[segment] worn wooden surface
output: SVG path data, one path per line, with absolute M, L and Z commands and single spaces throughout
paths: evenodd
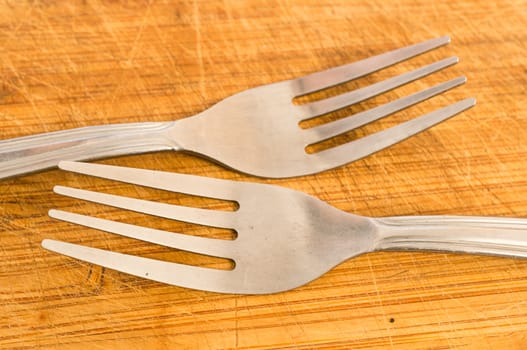
M 366 108 L 462 74 L 468 76 L 468 84 L 366 128 L 367 133 L 469 96 L 478 98 L 478 106 L 433 129 L 384 151 L 344 167 L 313 176 L 284 180 L 265 180 L 239 174 L 194 156 L 171 152 L 117 158 L 100 162 L 283 185 L 310 193 L 343 210 L 371 216 L 451 214 L 527 217 L 527 58 L 527 3 L 523 1 L 347 1 L 291 0 L 199 1 L 7 1 L 0 3 L 0 139 L 92 124 L 171 120 L 193 115 L 232 93 L 261 84 L 294 77 L 441 35 L 451 35 L 451 45 L 349 85 L 364 85 L 450 55 L 459 55 L 459 65 L 351 109 Z M 0 182 L 0 348 L 113 349 L 379 349 L 525 349 L 527 345 L 527 261 L 466 255 L 419 253 L 373 253 L 346 262 L 305 287 L 271 296 L 224 295 L 172 287 L 92 266 L 44 251 L 40 246 L 42 238 L 55 238 L 147 256 L 223 267 L 224 262 L 202 258 L 54 221 L 46 215 L 49 208 L 69 209 L 136 223 L 208 236 L 226 233 L 151 218 L 62 198 L 52 192 L 53 184 L 73 185 L 159 200 L 213 206 L 220 204 L 185 198 L 53 170 Z

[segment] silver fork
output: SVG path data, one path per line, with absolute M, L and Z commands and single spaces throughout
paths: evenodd
M 298 105 L 293 103 L 294 98 L 352 80 L 449 43 L 448 36 L 435 39 L 382 54 L 349 64 L 294 79 L 253 88 L 231 96 L 193 117 L 169 122 L 119 124 L 79 128 L 0 141 L 0 179 L 54 167 L 62 160 L 87 160 L 129 154 L 166 150 L 187 151 L 207 157 L 234 169 L 257 176 L 273 178 L 307 175 L 343 165 L 380 150 L 426 129 L 474 105 L 475 99 L 467 99 L 388 129 L 333 148 L 312 154 L 306 153 L 306 146 L 328 139 L 413 105 L 465 82 L 465 77 L 460 77 L 355 115 L 309 129 L 300 129 L 299 122 L 344 108 L 425 76 L 456 63 L 457 57 L 448 58 L 392 78 L 358 89 L 332 97 L 310 103 Z
M 236 211 L 223 211 L 180 206 L 57 186 L 55 192 L 63 195 L 171 219 L 204 225 L 232 229 L 238 233 L 235 240 L 226 240 L 198 237 L 148 228 L 57 210 L 50 210 L 51 217 L 77 224 L 161 245 L 207 255 L 232 259 L 236 266 L 231 270 L 221 270 L 156 260 L 47 239 L 41 243 L 44 248 L 71 257 L 141 277 L 178 286 L 222 293 L 261 294 L 285 291 L 310 282 L 345 260 L 363 253 L 388 249 L 445 251 L 518 257 L 527 257 L 527 219 L 449 216 L 418 216 L 371 218 L 346 213 L 306 194 L 277 186 L 239 182 L 163 172 L 86 163 L 62 162 L 59 168 L 85 174 L 170 191 L 237 202 L 239 206 Z

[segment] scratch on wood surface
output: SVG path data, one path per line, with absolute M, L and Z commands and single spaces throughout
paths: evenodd
M 23 27 L 27 25 L 27 19 L 32 18 L 32 16 L 34 9 L 32 6 L 28 6 L 25 11 L 25 16 L 17 19 L 17 23 L 13 30 L 10 28 L 4 29 L 0 26 L 0 33 L 4 36 L 10 39 L 3 41 L 1 51 L 4 48 L 8 48 L 14 45 L 10 42 L 13 40 L 19 40 L 19 32 Z
M 521 309 L 527 305 L 527 302 L 522 300 L 523 301 L 516 302 L 504 308 L 505 314 L 508 314 L 506 315 L 513 313 L 513 311 L 518 314 L 522 312 Z M 511 327 L 514 323 L 508 317 L 506 320 Z
M 413 267 L 412 271 L 418 271 L 419 269 L 419 267 L 417 263 L 416 264 L 416 258 L 415 254 L 410 254 L 410 257 Z M 414 290 L 418 295 L 419 300 L 420 298 L 420 302 L 424 303 L 426 301 L 425 300 L 422 295 L 419 291 L 417 286 L 414 286 Z M 421 285 L 421 289 L 426 289 L 426 287 L 424 284 L 424 280 L 423 278 L 419 278 L 418 280 Z
M 132 66 L 134 64 L 132 64 L 135 58 L 136 52 L 139 45 L 139 42 L 141 38 L 147 23 L 149 16 L 150 18 L 152 1 L 148 1 L 146 9 L 141 19 L 141 24 L 135 37 L 132 43 L 132 45 L 127 56 L 127 63 Z
M 34 116 L 41 122 L 40 124 L 44 129 L 44 131 L 47 131 L 47 127 L 48 123 L 46 121 L 40 113 L 38 108 L 35 102 L 35 96 L 29 92 L 29 88 L 25 81 L 21 77 L 18 72 L 16 68 L 10 60 L 8 67 L 19 82 L 20 86 L 18 87 L 18 91 L 27 101 L 30 105 L 35 115 Z
M 481 128 L 472 128 L 471 130 L 481 143 L 483 148 L 489 150 L 493 149 L 492 144 L 497 139 L 507 141 L 509 137 L 507 130 L 503 131 L 503 126 L 505 123 L 492 124 L 492 127 L 492 134 L 490 140 L 488 135 L 482 133 Z M 497 172 L 498 171 L 502 170 L 507 173 L 507 167 L 506 165 L 497 152 L 486 152 Z M 513 207 L 491 189 L 486 192 L 494 199 L 494 203 L 506 208 L 508 212 L 512 213 L 516 212 Z M 519 130 L 523 129 L 522 125 L 514 118 L 506 114 L 499 116 L 503 120 L 507 120 L 508 127 L 513 127 Z M 471 158 L 467 156 L 467 161 L 461 171 L 463 171 L 468 174 L 469 182 L 469 186 L 472 178 L 470 164 Z M 474 121 L 474 125 L 482 125 L 489 124 L 485 121 L 475 120 L 469 113 L 467 117 L 470 121 Z M 456 135 L 459 135 L 458 139 L 462 140 L 464 136 L 461 131 L 455 131 Z M 481 183 L 480 178 L 474 177 L 474 180 L 477 180 L 480 185 Z M 486 129 L 489 130 L 491 126 L 489 125 Z M 456 191 L 453 192 L 457 195 Z
M 287 298 L 289 294 L 285 293 L 281 295 L 281 299 L 284 301 L 283 304 L 286 308 L 288 312 L 288 313 L 292 318 L 292 322 L 300 331 L 302 335 L 302 338 L 306 336 L 306 332 L 302 323 L 301 318 L 300 316 L 300 318 L 295 315 L 295 311 L 291 306 L 287 299 Z M 294 346 L 298 346 L 299 345 L 297 341 L 298 336 L 295 336 L 291 331 L 287 325 L 284 325 L 284 327 L 287 331 L 287 336 L 288 334 L 289 339 Z
M 225 13 L 230 24 L 233 25 L 235 24 L 233 20 L 232 10 L 230 1 L 226 0 L 223 0 L 223 5 Z
M 234 312 L 234 319 L 235 341 L 234 348 L 237 349 L 238 349 L 239 343 L 239 334 L 238 315 L 238 297 L 235 297 L 234 300 L 235 305 Z
M 115 48 L 118 52 L 119 56 L 115 57 L 112 51 L 108 50 L 104 53 L 110 56 L 112 62 L 117 62 L 118 64 L 122 64 L 121 57 L 125 57 L 123 48 L 122 47 L 122 41 L 118 38 L 111 22 L 107 18 L 107 14 L 102 7 L 97 6 L 95 3 L 88 2 L 87 4 L 92 9 L 93 17 L 98 19 L 97 27 L 91 29 L 94 34 L 100 35 L 104 34 L 105 39 L 111 39 L 112 43 L 112 48 Z M 118 98 L 118 94 L 124 87 L 124 85 L 129 81 L 126 79 L 118 79 L 115 83 L 115 87 L 112 89 L 108 89 L 108 98 L 113 105 Z M 102 29 L 106 33 L 98 33 Z
M 367 254 L 366 257 L 368 263 L 368 267 L 370 272 L 371 278 L 374 288 L 379 304 L 380 310 L 384 319 L 388 318 L 385 310 L 377 283 L 377 281 L 370 257 Z M 386 331 L 390 346 L 390 348 L 394 349 L 394 345 L 393 340 L 391 334 L 386 326 L 383 326 L 384 330 Z
M 444 297 L 447 297 L 454 302 L 473 315 L 478 319 L 483 318 L 483 319 L 487 319 L 488 317 L 482 312 L 476 310 L 460 300 L 458 297 L 448 294 L 443 294 Z
M 396 182 L 400 180 L 396 177 L 390 175 L 389 167 L 386 166 L 386 162 L 379 157 L 373 157 L 372 160 L 384 174 L 384 181 L 389 181 L 389 186 L 385 186 L 388 188 L 397 188 Z M 414 207 L 415 209 L 415 204 L 411 202 L 409 198 L 405 196 L 400 197 L 404 203 L 405 207 L 409 208 Z M 397 172 L 398 176 L 404 177 L 405 182 L 413 185 L 415 182 L 414 180 L 406 175 L 405 176 L 405 172 Z M 396 162 L 395 156 L 392 150 L 388 150 L 386 154 L 390 157 L 390 163 L 395 164 Z
M 97 6 L 93 3 L 89 2 L 87 3 L 93 11 L 94 15 L 98 18 L 100 23 L 102 27 L 106 32 L 113 41 L 114 47 L 117 48 L 121 56 L 123 56 L 123 50 L 121 44 L 121 40 L 119 40 L 112 26 L 111 22 L 107 20 L 107 13 L 103 11 L 100 7 Z M 100 25 L 97 28 L 101 27 Z
M 196 54 L 198 59 L 200 76 L 199 86 L 202 97 L 206 96 L 205 81 L 205 76 L 203 56 L 202 47 L 201 24 L 200 14 L 199 7 L 197 1 L 193 1 L 193 9 L 194 29 L 196 33 Z

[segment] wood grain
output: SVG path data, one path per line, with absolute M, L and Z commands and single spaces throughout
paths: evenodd
M 100 161 L 105 163 L 283 185 L 312 194 L 343 210 L 371 216 L 451 214 L 527 217 L 527 58 L 527 3 L 523 1 L 436 1 L 260 0 L 238 1 L 39 1 L 0 2 L 0 135 L 1 139 L 66 128 L 107 123 L 173 120 L 190 116 L 231 94 L 253 86 L 291 78 L 441 35 L 451 35 L 451 45 L 347 85 L 361 86 L 453 54 L 462 61 L 454 67 L 351 108 L 355 112 L 463 74 L 468 77 L 468 84 L 358 131 L 350 137 L 381 129 L 468 96 L 477 97 L 477 107 L 391 148 L 344 167 L 313 176 L 284 180 L 265 180 L 242 175 L 202 159 L 181 153 L 162 152 Z M 172 287 L 92 266 L 44 251 L 39 245 L 43 238 L 61 239 L 146 256 L 221 267 L 223 263 L 54 221 L 46 215 L 49 208 L 69 209 L 152 226 L 151 218 L 58 197 L 51 192 L 55 183 L 208 207 L 219 204 L 192 198 L 184 198 L 53 170 L 0 181 L 0 348 L 5 349 L 195 349 L 525 349 L 527 345 L 527 262 L 522 260 L 448 254 L 416 253 L 374 253 L 349 260 L 314 282 L 293 291 L 266 296 L 223 295 Z M 156 219 L 155 226 L 207 236 L 225 233 Z

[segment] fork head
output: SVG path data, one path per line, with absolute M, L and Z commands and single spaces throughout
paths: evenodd
M 194 117 L 179 120 L 169 132 L 169 137 L 177 141 L 178 149 L 198 153 L 240 171 L 257 176 L 276 178 L 306 175 L 337 167 L 364 157 L 412 136 L 474 105 L 475 99 L 467 99 L 399 125 L 317 153 L 307 153 L 306 148 L 310 145 L 332 138 L 411 106 L 466 82 L 464 77 L 459 77 L 430 88 L 348 117 L 311 128 L 303 129 L 298 125 L 303 121 L 345 108 L 457 63 L 457 57 L 451 57 L 403 74 L 359 89 L 321 100 L 300 105 L 293 103 L 294 98 L 350 81 L 449 43 L 448 36 L 431 40 L 388 52 L 346 65 L 315 73 L 295 79 L 249 89 L 229 97 Z
M 265 294 L 289 290 L 312 281 L 346 259 L 373 249 L 376 233 L 374 224 L 371 219 L 345 213 L 319 200 L 297 191 L 275 186 L 214 179 L 195 176 L 87 163 L 61 162 L 60 168 L 81 173 L 175 192 L 234 201 L 238 203 L 238 210 L 231 212 L 193 208 L 129 198 L 59 186 L 54 189 L 57 193 L 81 199 L 177 220 L 211 226 L 234 229 L 238 236 L 233 240 L 204 238 L 169 232 L 56 210 L 50 211 L 50 215 L 55 218 L 121 235 L 192 252 L 232 259 L 236 266 L 231 270 L 221 270 L 175 263 L 134 256 L 53 240 L 43 240 L 43 248 L 85 261 L 141 277 L 188 288 L 227 293 L 252 294 Z

